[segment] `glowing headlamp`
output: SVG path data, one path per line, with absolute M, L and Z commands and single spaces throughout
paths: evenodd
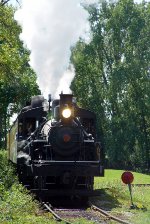
M 71 117 L 71 110 L 72 109 L 66 108 L 62 110 L 62 115 L 64 118 L 68 118 Z

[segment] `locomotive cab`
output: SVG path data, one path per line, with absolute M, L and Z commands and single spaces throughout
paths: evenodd
M 27 118 L 23 120 L 21 119 L 18 120 L 18 140 L 26 139 L 27 137 L 31 135 L 31 133 L 35 131 L 36 127 L 36 119 L 34 117 L 28 118 L 27 116 Z

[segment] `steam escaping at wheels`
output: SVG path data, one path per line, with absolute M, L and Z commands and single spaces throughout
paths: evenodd
M 60 94 L 60 98 L 56 99 L 51 102 L 51 97 L 47 102 L 42 95 L 32 97 L 30 104 L 22 108 L 16 120 L 9 131 L 7 141 L 8 139 L 8 144 L 9 159 L 16 164 L 20 181 L 29 189 L 33 192 L 39 195 L 52 196 L 60 195 L 73 196 L 73 195 L 86 196 L 90 195 L 93 189 L 94 176 L 104 176 L 104 169 L 100 158 L 101 150 L 100 144 L 97 139 L 96 126 L 96 117 L 94 113 L 88 110 L 79 107 L 75 102 L 72 94 Z

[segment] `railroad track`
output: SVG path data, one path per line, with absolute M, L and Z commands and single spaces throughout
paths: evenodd
M 150 184 L 131 184 L 131 186 L 136 187 L 150 187 Z
M 70 224 L 72 223 L 66 220 L 62 217 L 56 213 L 56 212 L 53 208 L 52 206 L 47 203 L 43 203 L 43 207 L 47 209 L 46 210 L 50 212 L 57 221 L 62 221 L 66 223 L 66 224 Z
M 105 217 L 106 217 L 110 220 L 113 220 L 117 222 L 118 223 L 126 224 L 130 224 L 130 223 L 121 219 L 110 214 L 106 211 L 105 210 L 100 208 L 93 204 L 89 201 L 89 206 L 91 206 L 91 210 L 92 209 L 99 212 L 99 213 Z
M 117 217 L 110 215 L 109 213 L 102 209 L 97 207 L 98 206 L 94 205 L 89 201 L 87 207 L 77 208 L 57 208 L 51 207 L 53 206 L 48 203 L 43 203 L 43 205 L 44 209 L 45 209 L 52 214 L 53 214 L 53 216 L 58 222 L 61 221 L 62 221 L 67 224 L 71 224 L 75 223 L 76 220 L 82 218 L 86 219 L 89 221 L 93 221 L 94 223 L 109 224 L 111 220 L 113 220 L 117 223 L 127 224 L 131 224 Z

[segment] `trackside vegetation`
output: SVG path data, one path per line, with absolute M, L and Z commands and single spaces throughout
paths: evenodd
M 149 115 L 150 107 L 150 40 L 149 36 L 150 30 L 150 2 L 144 1 L 140 4 L 136 4 L 134 0 L 105 1 L 105 0 L 87 7 L 91 28 L 91 33 L 92 39 L 90 44 L 81 39 L 72 50 L 72 62 L 74 65 L 76 74 L 72 82 L 71 87 L 79 103 L 84 107 L 96 112 L 97 118 L 97 125 L 99 132 L 100 140 L 102 144 L 107 161 L 106 167 L 116 169 L 131 169 L 135 171 L 149 173 L 150 169 L 150 117 Z
M 31 96 L 35 95 L 40 94 L 39 88 L 36 82 L 36 75 L 32 68 L 30 67 L 29 62 L 29 56 L 30 52 L 23 46 L 23 42 L 20 40 L 19 36 L 21 32 L 21 28 L 14 19 L 15 8 L 4 3 L 9 2 L 7 1 L 0 0 L 0 60 L 0 97 L 1 101 L 0 108 L 0 147 L 6 147 L 6 133 L 9 127 L 9 120 L 13 113 L 17 113 L 24 104 L 29 100 Z
M 48 213 L 43 213 L 41 216 L 38 202 L 33 199 L 33 198 L 25 188 L 20 184 L 19 184 L 15 171 L 14 166 L 13 168 L 11 163 L 10 165 L 7 159 L 7 155 L 6 151 L 2 150 L 0 150 L 0 223 L 3 224 L 1 223 L 8 224 L 6 223 L 20 224 L 27 223 L 25 224 L 44 223 L 44 224 L 51 223 L 56 223 L 52 218 L 50 214 Z
M 32 224 L 36 223 L 41 224 L 53 224 L 58 223 L 52 219 L 51 214 L 41 211 L 40 207 L 39 202 L 35 200 L 33 196 L 19 183 L 16 175 L 14 167 L 8 162 L 7 157 L 7 152 L 4 150 L 0 150 L 0 223 L 5 224 L 25 224 Z M 105 177 L 95 178 L 95 189 L 99 189 L 99 196 L 91 199 L 101 208 L 108 209 L 112 215 L 117 216 L 134 224 L 145 224 L 149 223 L 150 217 L 150 202 L 149 193 L 150 187 L 146 186 L 140 186 L 142 187 L 135 186 L 132 188 L 133 194 L 133 201 L 137 209 L 130 209 L 131 204 L 129 194 L 128 187 L 121 182 L 121 174 L 124 172 L 121 170 L 106 170 Z M 134 180 L 133 184 L 150 184 L 150 176 L 132 172 L 134 173 Z M 93 223 L 82 219 L 75 222 L 76 224 Z

